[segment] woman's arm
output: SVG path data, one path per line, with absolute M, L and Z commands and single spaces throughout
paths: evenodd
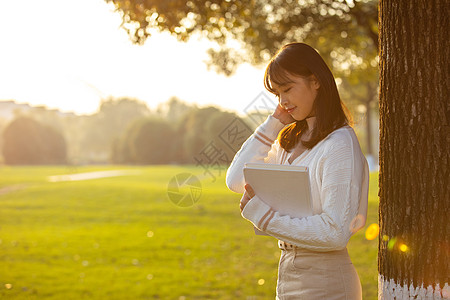
M 351 143 L 342 143 L 336 144 L 328 156 L 324 158 L 321 178 L 322 184 L 319 200 L 322 204 L 322 214 L 301 218 L 292 218 L 288 216 L 282 216 L 266 204 L 256 195 L 245 206 L 242 212 L 242 216 L 250 221 L 259 229 L 285 242 L 316 251 L 329 251 L 343 249 L 354 232 L 351 227 L 352 221 L 357 216 L 361 193 L 368 181 L 368 169 L 363 166 L 368 163 L 359 156 L 353 158 L 353 149 Z
M 277 148 L 274 142 L 277 137 L 279 132 L 285 125 L 272 115 L 270 115 L 263 124 L 260 125 L 255 131 L 243 144 L 240 150 L 236 154 L 227 171 L 226 178 L 226 183 L 229 189 L 240 194 L 244 192 L 244 185 L 245 185 L 243 173 L 244 164 L 252 162 L 271 163 L 275 163 Z

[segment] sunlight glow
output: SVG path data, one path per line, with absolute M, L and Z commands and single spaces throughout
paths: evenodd
M 2 48 L 0 78 L 2 85 L 0 92 L 0 100 L 14 100 L 20 103 L 28 103 L 33 106 L 40 105 L 59 109 L 64 112 L 72 111 L 78 114 L 87 114 L 96 112 L 102 99 L 109 97 L 126 97 L 135 98 L 146 102 L 151 109 L 156 109 L 157 105 L 175 96 L 186 102 L 202 105 L 217 105 L 240 113 L 264 88 L 262 82 L 264 71 L 246 64 L 241 65 L 234 76 L 226 77 L 208 69 L 205 63 L 209 58 L 206 49 L 216 47 L 215 43 L 201 38 L 197 35 L 191 36 L 186 43 L 179 42 L 175 37 L 167 33 L 152 32 L 151 37 L 141 46 L 132 44 L 125 30 L 120 28 L 121 15 L 113 11 L 114 6 L 103 1 L 80 0 L 75 2 L 64 0 L 50 0 L 43 2 L 28 0 L 21 1 L 2 1 L 0 13 L 0 42 L 8 46 Z M 192 15 L 188 15 L 183 24 L 189 28 Z M 230 43 L 233 49 L 237 49 L 241 46 L 235 41 Z M 177 30 L 183 33 L 184 27 Z

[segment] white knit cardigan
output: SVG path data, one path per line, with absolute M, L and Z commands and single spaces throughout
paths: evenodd
M 293 218 L 287 215 L 282 215 L 275 211 L 256 195 L 249 201 L 242 212 L 242 216 L 259 229 L 278 239 L 305 249 L 322 252 L 327 251 L 339 250 L 345 248 L 352 234 L 363 227 L 366 221 L 368 196 L 369 174 L 367 161 L 361 151 L 359 143 L 353 129 L 349 126 L 344 126 L 332 132 L 323 140 L 311 149 L 305 151 L 293 161 L 292 165 L 306 166 L 309 170 L 314 215 L 302 218 Z M 277 164 L 289 164 L 288 159 L 290 153 L 286 152 L 279 144 L 277 137 L 279 132 L 284 126 L 279 120 L 270 115 L 255 131 L 247 140 L 236 154 L 227 172 L 226 183 L 229 189 L 237 193 L 243 193 L 245 184 L 243 173 L 244 164 L 251 162 L 261 162 Z

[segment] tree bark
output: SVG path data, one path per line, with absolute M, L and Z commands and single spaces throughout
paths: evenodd
M 449 257 L 450 245 L 449 234 L 450 158 L 449 151 L 450 139 L 448 90 L 449 84 L 449 45 L 448 38 L 449 20 L 449 5 L 447 0 L 425 0 L 405 1 L 380 0 L 379 6 L 380 56 L 380 141 L 379 214 L 380 230 L 378 264 L 379 280 L 379 299 L 450 299 L 449 280 Z

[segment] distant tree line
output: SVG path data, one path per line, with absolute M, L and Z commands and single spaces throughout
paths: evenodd
M 17 111 L 12 122 L 0 121 L 0 150 L 5 164 L 69 164 L 73 165 L 94 164 L 187 164 L 206 165 L 228 164 L 244 142 L 252 133 L 256 127 L 264 121 L 270 109 L 266 111 L 250 110 L 242 117 L 214 106 L 200 107 L 186 103 L 174 97 L 151 110 L 143 102 L 130 98 L 110 99 L 103 100 L 97 112 L 91 115 L 62 114 L 44 107 L 39 107 L 27 112 Z M 357 135 L 364 135 L 364 131 L 356 127 Z M 362 142 L 363 149 L 366 153 L 364 141 Z
M 214 163 L 228 164 L 236 152 L 218 135 L 223 131 L 235 120 L 241 119 L 235 114 L 223 111 L 215 107 L 208 107 L 202 108 L 190 107 L 184 113 L 174 120 L 168 117 L 164 118 L 152 116 L 132 122 L 122 135 L 116 138 L 113 144 L 112 163 L 143 164 L 198 164 L 200 158 L 205 151 L 214 156 Z M 245 140 L 252 133 L 247 130 Z M 172 115 L 173 109 L 168 111 L 168 116 Z M 217 153 L 210 153 L 213 149 Z
M 98 112 L 93 115 L 62 117 L 42 109 L 26 114 L 20 114 L 4 128 L 2 136 L 2 149 L 3 159 L 6 164 L 82 164 L 103 163 L 126 164 L 228 164 L 242 144 L 254 130 L 243 120 L 235 114 L 212 106 L 200 108 L 194 105 L 189 105 L 177 99 L 173 98 L 159 106 L 156 111 L 151 112 L 145 103 L 132 99 L 108 99 L 102 102 Z

